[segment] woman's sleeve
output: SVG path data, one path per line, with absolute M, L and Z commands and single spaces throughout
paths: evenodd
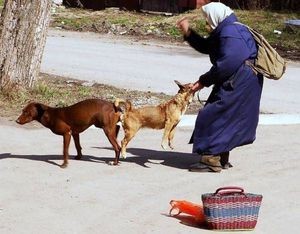
M 184 36 L 184 40 L 186 40 L 189 44 L 192 47 L 199 52 L 204 54 L 208 54 L 209 52 L 209 44 L 207 39 L 203 37 L 198 34 L 193 30 L 191 30 L 189 36 Z
M 219 55 L 216 61 L 209 71 L 201 76 L 200 76 L 199 80 L 203 85 L 207 87 L 213 84 L 220 83 L 224 82 L 226 80 L 237 71 L 238 68 L 243 64 L 245 60 L 249 58 L 250 53 L 248 48 L 247 48 L 243 39 L 234 37 L 221 37 L 220 42 Z

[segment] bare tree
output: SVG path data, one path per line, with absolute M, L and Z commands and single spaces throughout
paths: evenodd
M 50 19 L 52 0 L 5 0 L 0 20 L 0 88 L 5 88 L 5 86 L 14 83 L 22 85 L 22 86 L 31 87 L 36 79 L 40 70 L 40 66 L 43 52 L 46 40 L 46 35 Z

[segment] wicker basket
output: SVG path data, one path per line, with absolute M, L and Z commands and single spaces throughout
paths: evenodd
M 217 189 L 215 193 L 202 194 L 202 199 L 204 210 L 205 219 L 207 224 L 210 229 L 225 230 L 251 230 L 255 228 L 257 222 L 259 210 L 261 203 L 262 199 L 262 195 L 252 194 L 248 193 L 244 193 L 243 189 L 239 187 L 235 187 L 224 187 Z

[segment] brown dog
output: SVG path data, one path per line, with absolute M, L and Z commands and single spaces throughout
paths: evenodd
M 39 122 L 44 126 L 50 129 L 55 134 L 63 136 L 63 154 L 64 160 L 61 166 L 63 168 L 67 167 L 69 154 L 68 153 L 69 146 L 72 134 L 77 152 L 75 159 L 81 159 L 82 156 L 79 138 L 79 134 L 92 125 L 103 129 L 106 135 L 113 147 L 115 152 L 114 166 L 118 164 L 121 147 L 118 145 L 117 138 L 120 126 L 116 125 L 120 118 L 120 109 L 116 108 L 113 103 L 98 99 L 88 99 L 68 107 L 58 108 L 54 108 L 38 103 L 30 103 L 23 109 L 21 114 L 16 121 L 19 124 L 24 124 L 35 120 Z
M 173 137 L 174 139 L 175 128 L 179 122 L 182 116 L 185 112 L 188 106 L 191 102 L 193 98 L 194 93 L 191 89 L 190 84 L 182 85 L 180 82 L 176 81 L 175 82 L 180 88 L 177 94 L 173 98 L 168 101 L 157 106 L 148 106 L 134 109 L 130 101 L 125 101 L 121 99 L 116 99 L 115 102 L 116 109 L 121 104 L 125 104 L 125 113 L 121 116 L 121 120 L 124 131 L 124 138 L 121 143 L 121 154 L 123 158 L 126 158 L 126 147 L 129 142 L 135 135 L 137 131 L 141 128 L 164 129 L 164 132 L 161 144 L 162 148 L 167 149 L 166 144 L 167 140 L 170 148 L 173 149 L 172 143 Z

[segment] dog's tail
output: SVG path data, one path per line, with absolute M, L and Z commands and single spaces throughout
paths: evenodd
M 122 99 L 116 98 L 115 103 L 114 101 L 114 106 L 117 108 L 121 107 L 120 106 L 120 104 L 125 106 L 125 112 L 131 111 L 132 109 L 132 103 L 130 101 L 126 100 L 126 101 Z

